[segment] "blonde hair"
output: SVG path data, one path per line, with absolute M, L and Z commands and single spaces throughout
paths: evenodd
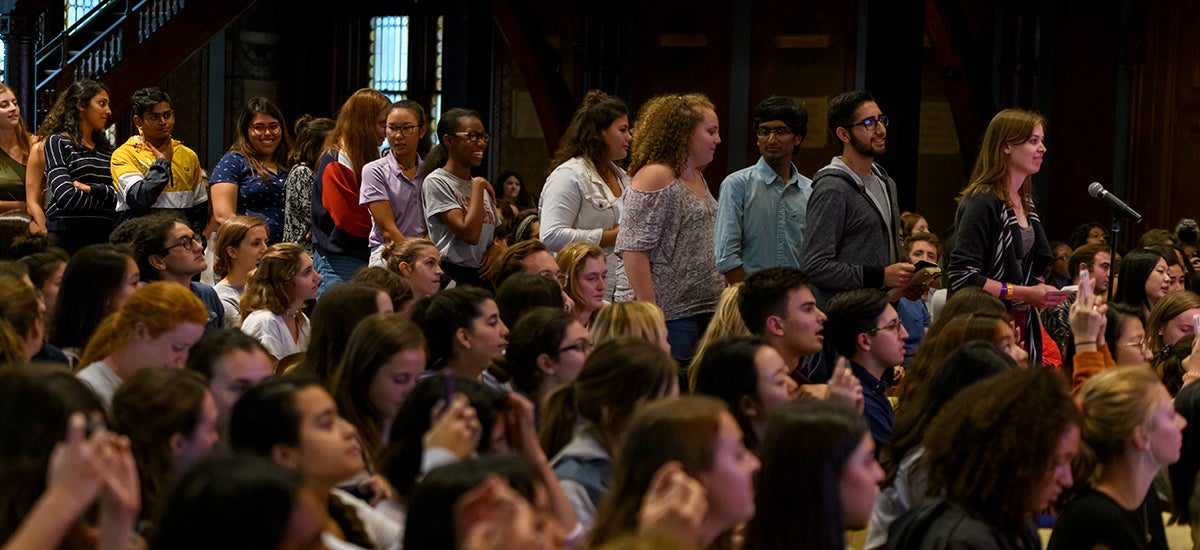
M 1153 389 L 1163 386 L 1153 371 L 1139 366 L 1108 368 L 1088 380 L 1082 387 L 1077 398 L 1083 416 L 1080 428 L 1083 445 L 1080 455 L 1083 464 L 1090 466 L 1093 481 L 1102 474 L 1103 465 L 1123 455 L 1130 445 L 1130 439 L 1138 426 L 1144 426 L 1151 421 L 1158 403 Z
M 1045 120 L 1043 116 L 1034 112 L 1017 109 L 1006 109 L 997 114 L 988 125 L 968 186 L 958 195 L 958 200 L 975 193 L 991 192 L 1010 208 L 1015 207 L 1009 197 L 1010 174 L 1009 163 L 1009 155 L 1004 152 L 1005 147 L 1014 146 L 1028 142 L 1036 126 L 1040 125 L 1045 128 Z M 1027 176 L 1018 191 L 1025 209 L 1032 209 L 1032 179 Z
M 740 282 L 724 289 L 713 317 L 696 347 L 694 356 L 688 367 L 688 391 L 694 393 L 697 379 L 698 367 L 709 347 L 718 341 L 728 337 L 737 336 L 749 337 L 753 335 L 746 326 L 738 307 L 740 290 L 744 284 Z
M 611 304 L 602 308 L 594 315 L 589 332 L 596 346 L 610 340 L 625 336 L 647 341 L 657 345 L 665 336 L 665 318 L 661 308 L 650 302 L 630 301 Z
M 577 277 L 578 273 L 583 269 L 588 259 L 599 259 L 604 263 L 605 257 L 603 250 L 596 245 L 585 242 L 573 242 L 562 248 L 555 259 L 561 272 L 567 276 L 566 293 L 574 302 L 577 306 L 586 300 L 581 292 Z
M 225 278 L 228 274 L 233 261 L 226 249 L 230 247 L 238 247 L 248 234 L 249 230 L 255 227 L 267 227 L 261 219 L 251 216 L 240 215 L 232 217 L 222 224 L 216 235 L 214 243 L 214 250 L 213 273 L 219 278 Z
M 1157 301 L 1147 317 L 1145 324 L 1145 333 L 1149 341 L 1148 345 L 1153 353 L 1153 362 L 1161 377 L 1162 364 L 1170 354 L 1164 353 L 1164 345 L 1161 333 L 1164 326 L 1171 320 L 1191 309 L 1200 308 L 1200 296 L 1187 290 L 1170 292 Z
M 631 176 L 646 164 L 662 164 L 672 169 L 676 176 L 681 175 L 686 166 L 692 132 L 703 119 L 703 110 L 716 110 L 707 96 L 698 92 L 684 95 L 661 95 L 650 99 L 640 109 L 633 129 L 634 135 L 629 171 Z
M 392 271 L 399 273 L 399 263 L 414 264 L 420 252 L 428 248 L 432 248 L 436 251 L 438 250 L 437 246 L 431 241 L 425 238 L 408 238 L 398 243 L 390 241 L 384 245 L 381 254 L 387 268 Z
M 269 247 L 261 259 L 257 268 L 251 271 L 238 307 L 244 320 L 251 312 L 261 309 L 266 309 L 277 315 L 282 315 L 291 305 L 293 280 L 300 272 L 300 257 L 306 253 L 302 246 L 292 243 L 279 243 Z M 296 317 L 298 326 L 302 326 L 304 319 L 301 315 Z
M 131 342 L 136 324 L 146 325 L 149 336 L 154 339 L 174 329 L 185 321 L 204 326 L 209 320 L 209 312 L 205 306 L 188 287 L 174 282 L 156 281 L 136 290 L 120 310 L 104 319 L 91 337 L 79 362 L 81 368 L 104 358 Z

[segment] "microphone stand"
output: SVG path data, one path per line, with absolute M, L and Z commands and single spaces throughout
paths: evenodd
M 1116 250 L 1117 238 L 1121 230 L 1121 225 L 1122 215 L 1114 208 L 1110 208 L 1111 212 L 1111 238 L 1109 239 L 1110 247 L 1110 258 L 1115 258 L 1116 254 Z M 1111 304 L 1114 284 L 1114 277 L 1110 267 L 1109 283 L 1107 289 L 1106 304 Z M 1114 265 L 1116 261 L 1109 260 Z

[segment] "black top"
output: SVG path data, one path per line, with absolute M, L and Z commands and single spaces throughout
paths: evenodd
M 1160 509 L 1153 487 L 1138 510 L 1126 510 L 1108 495 L 1088 487 L 1065 507 L 1049 540 L 1048 550 L 1065 549 L 1088 549 L 1098 547 L 1133 550 L 1138 549 L 1167 550 L 1168 546 Z

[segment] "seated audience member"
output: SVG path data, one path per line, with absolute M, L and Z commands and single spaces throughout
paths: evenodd
M 1159 228 L 1153 228 L 1145 231 L 1139 238 L 1137 245 L 1138 248 L 1151 248 L 1162 245 L 1174 246 L 1175 242 L 1175 237 L 1173 233 L 1165 229 Z
M 365 502 L 335 487 L 344 480 L 358 473 L 364 466 L 354 427 L 339 415 L 333 398 L 315 380 L 287 376 L 268 380 L 248 390 L 234 406 L 230 429 L 234 451 L 248 452 L 269 458 L 282 467 L 300 473 L 309 488 L 323 504 L 320 523 L 326 527 L 321 537 L 327 546 L 342 548 L 348 543 L 363 548 L 397 548 L 402 534 L 402 527 Z
M 150 550 L 204 550 L 221 547 L 268 548 L 315 548 L 322 544 L 325 513 L 322 505 L 297 472 L 285 469 L 267 459 L 252 455 L 239 455 L 234 457 L 209 458 L 182 475 L 174 490 L 167 496 L 154 538 L 150 542 Z M 230 533 L 236 533 L 236 541 L 230 541 Z
M 746 447 L 754 452 L 758 450 L 770 420 L 782 406 L 800 397 L 799 385 L 787 375 L 789 370 L 778 352 L 761 340 L 749 337 L 726 337 L 710 346 L 699 364 L 695 368 L 693 393 L 712 396 L 723 400 L 743 431 Z
M 370 285 L 378 287 L 386 292 L 391 302 L 394 313 L 407 319 L 414 301 L 414 295 L 412 287 L 404 277 L 395 272 L 379 266 L 371 266 L 358 271 L 350 282 L 352 283 Z
M 1169 477 L 1173 502 L 1170 523 L 1175 524 L 1190 525 L 1192 540 L 1200 540 L 1200 523 L 1195 517 L 1200 500 L 1196 499 L 1197 489 L 1196 479 L 1200 469 L 1200 440 L 1197 436 L 1200 431 L 1200 385 L 1193 383 L 1184 386 L 1174 397 L 1174 408 L 1188 422 L 1182 431 L 1182 442 L 1179 459 L 1169 467 Z
M 610 340 L 625 337 L 631 337 L 658 345 L 660 349 L 670 353 L 670 345 L 667 339 L 667 329 L 662 310 L 653 303 L 640 301 L 630 301 L 610 304 L 599 311 L 589 330 L 594 344 L 598 346 Z
M 275 362 L 306 350 L 309 342 L 310 330 L 308 317 L 301 311 L 306 301 L 316 299 L 321 275 L 315 271 L 312 259 L 301 246 L 291 243 L 281 243 L 270 246 L 260 261 L 258 268 L 251 272 L 239 306 L 243 319 L 241 330 L 258 340 L 264 346 Z
M 831 368 L 828 374 L 824 374 L 825 367 L 805 364 L 814 361 L 811 357 L 822 351 L 824 338 L 823 327 L 827 317 L 818 307 L 808 284 L 808 277 L 795 268 L 767 268 L 747 278 L 739 293 L 738 308 L 749 332 L 765 341 L 779 352 L 789 369 L 789 375 L 806 391 L 820 398 L 831 396 L 844 400 L 861 410 L 864 405 L 861 385 L 851 373 L 849 367 Z M 812 376 L 817 376 L 830 381 L 828 385 L 812 383 Z
M 549 252 L 546 246 L 539 241 L 531 240 L 520 242 L 514 245 L 503 254 L 498 261 L 499 267 L 496 274 L 491 278 L 496 290 L 509 277 L 519 274 L 527 274 L 543 276 L 557 282 L 562 292 L 564 301 L 569 309 L 573 309 L 574 303 L 566 292 L 568 280 L 566 275 L 562 273 L 554 258 Z
M 771 421 L 761 449 L 762 470 L 758 477 L 758 488 L 755 500 L 756 513 L 747 530 L 747 548 L 779 548 L 812 549 L 846 548 L 845 531 L 862 529 L 867 525 L 883 472 L 875 458 L 875 450 L 871 434 L 861 415 L 843 403 L 805 400 L 785 405 Z
M 1044 276 L 1045 283 L 1058 289 L 1071 283 L 1072 278 L 1069 273 L 1069 260 L 1073 249 L 1066 243 L 1059 241 L 1052 241 L 1049 243 L 1052 257 L 1050 262 L 1046 267 Z
M 503 354 L 507 346 L 508 328 L 501 319 L 495 302 L 486 290 L 468 285 L 442 291 L 426 303 L 420 304 L 414 314 L 414 319 L 426 336 L 429 348 L 428 371 L 435 371 L 445 369 L 459 376 L 480 382 L 491 387 L 500 388 L 500 383 L 486 370 L 492 361 Z
M 903 296 L 895 305 L 896 310 L 907 333 L 905 340 L 905 350 L 904 367 L 909 364 L 932 321 L 925 299 L 913 300 Z M 938 264 L 939 255 L 939 239 L 931 233 L 923 232 L 917 232 L 909 235 L 904 241 L 904 253 L 909 257 L 909 262 L 915 265 L 922 261 Z M 931 283 L 937 281 L 935 277 Z
M 906 332 L 894 308 L 889 304 L 886 293 L 873 289 L 857 289 L 836 294 L 829 302 L 825 326 L 838 354 L 849 359 L 852 371 L 863 387 L 866 416 L 876 448 L 881 449 L 890 441 L 895 421 L 894 411 L 886 393 L 888 372 L 903 363 Z
M 512 387 L 540 407 L 545 398 L 558 388 L 571 383 L 578 377 L 581 369 L 594 347 L 586 329 L 572 314 L 559 308 L 537 307 L 529 309 L 511 329 L 507 351 L 501 363 L 505 372 L 509 376 Z
M 1108 304 L 1103 344 L 1111 351 L 1112 358 L 1115 364 L 1124 366 L 1135 365 L 1150 366 L 1153 359 L 1150 342 L 1145 329 L 1145 325 L 1140 310 L 1120 304 Z
M 388 269 L 398 273 L 409 281 L 412 290 L 414 302 L 436 294 L 440 289 L 441 279 L 444 274 L 441 268 L 440 252 L 430 240 L 413 238 L 399 243 L 387 243 L 382 253 Z
M 511 516 L 510 521 L 527 523 L 517 527 L 529 535 L 521 540 L 524 544 L 517 546 L 500 545 L 495 548 L 562 548 L 564 531 L 537 495 L 547 490 L 533 465 L 518 456 L 484 456 L 460 461 L 434 469 L 414 489 L 411 501 L 411 512 L 406 521 L 404 548 L 452 549 L 469 547 L 457 543 L 470 526 L 462 523 L 462 519 L 473 520 L 483 515 Z M 475 512 L 460 516 L 455 512 L 472 501 L 477 488 L 492 492 L 492 496 L 483 502 L 477 503 Z M 546 546 L 535 545 L 534 541 L 542 541 Z
M 540 218 L 536 210 L 528 210 L 517 213 L 508 224 L 511 231 L 506 240 L 508 245 L 511 246 L 523 241 L 532 240 L 539 240 L 540 228 Z M 503 208 L 505 205 L 501 202 L 499 211 L 503 214 Z M 497 231 L 499 233 L 499 227 Z
M 743 446 L 741 429 L 720 400 L 706 397 L 688 396 L 675 401 L 658 401 L 646 405 L 631 420 L 616 461 L 609 494 L 603 501 L 590 539 L 592 546 L 599 546 L 623 534 L 637 531 L 644 495 L 658 482 L 665 470 L 677 469 L 700 482 L 708 502 L 702 529 L 693 533 L 692 543 L 705 548 L 722 548 L 730 545 L 735 529 L 755 516 L 753 477 L 761 467 L 758 458 Z
M 556 260 L 566 282 L 564 288 L 569 299 L 574 304 L 572 311 L 586 328 L 590 325 L 594 314 L 606 304 L 604 297 L 607 286 L 607 267 L 603 250 L 597 246 L 589 243 L 572 243 L 559 250 Z
M 191 371 L 165 367 L 156 367 L 140 371 L 122 384 L 113 396 L 112 413 L 114 430 L 130 439 L 140 481 L 142 521 L 154 521 L 170 487 L 174 485 L 175 479 L 212 453 L 218 440 L 216 405 L 201 376 Z
M 1093 222 L 1088 222 L 1075 227 L 1067 241 L 1067 243 L 1073 250 L 1085 245 L 1109 245 L 1107 238 L 1108 232 L 1106 226 Z
M 1178 343 L 1185 337 L 1194 334 L 1194 317 L 1200 314 L 1200 296 L 1188 291 L 1179 291 L 1169 293 L 1159 300 L 1151 310 L 1145 325 L 1148 346 L 1154 356 L 1152 363 L 1160 378 L 1172 395 L 1176 394 L 1182 385 L 1184 372 L 1178 364 L 1171 364 L 1169 359 Z M 1185 358 L 1190 352 L 1191 346 L 1187 345 L 1178 350 Z
M 1184 255 L 1181 249 L 1171 244 L 1160 244 L 1146 247 L 1146 249 L 1158 252 L 1166 260 L 1167 266 L 1167 273 L 1170 280 L 1170 286 L 1168 292 L 1172 292 L 1186 289 L 1187 280 L 1192 272 L 1190 263 L 1185 261 Z
M 104 423 L 104 405 L 81 383 L 67 372 L 58 369 L 40 370 L 10 368 L 0 370 L 0 462 L 3 466 L 5 490 L 0 493 L 0 536 L 6 549 L 87 548 L 128 548 L 139 513 L 138 476 L 128 439 L 108 430 Z M 94 517 L 88 512 L 99 509 Z
M 426 343 L 423 334 L 415 324 L 392 315 L 372 314 L 362 319 L 353 330 L 340 357 L 334 396 L 342 415 L 356 427 L 368 471 L 376 471 L 380 454 L 389 437 L 393 423 L 402 405 L 415 386 L 427 363 Z
M 29 278 L 42 300 L 46 310 L 43 316 L 43 323 L 48 327 L 52 323 L 53 313 L 57 306 L 57 300 L 62 284 L 65 270 L 69 257 L 63 249 L 53 247 L 41 252 L 22 257 L 18 262 L 28 269 Z
M 695 392 L 696 375 L 699 365 L 708 349 L 717 342 L 728 337 L 747 337 L 751 335 L 744 322 L 738 309 L 740 290 L 744 283 L 740 282 L 725 288 L 718 304 L 717 310 L 696 347 L 696 353 L 687 369 L 687 387 L 691 392 Z
M 234 216 L 225 222 L 217 231 L 213 248 L 214 252 L 213 272 L 218 281 L 213 287 L 219 296 L 224 309 L 225 323 L 228 327 L 239 327 L 242 321 L 239 309 L 240 300 L 251 271 L 255 269 L 268 247 L 266 224 L 260 219 L 250 216 Z
M 508 277 L 497 290 L 495 298 L 500 315 L 506 326 L 513 327 L 524 313 L 538 307 L 547 307 L 565 311 L 564 293 L 556 281 L 539 275 L 518 274 Z
M 0 213 L 0 260 L 16 260 L 28 255 L 42 252 L 51 247 L 51 239 L 44 235 L 33 234 L 30 229 L 33 218 L 23 211 L 9 211 Z
M 552 457 L 551 464 L 583 530 L 588 532 L 594 523 L 600 502 L 609 491 L 614 457 L 620 453 L 627 424 L 641 406 L 656 399 L 678 396 L 675 362 L 664 352 L 648 342 L 626 338 L 611 341 L 597 348 L 584 364 L 576 380 L 556 390 L 546 398 L 539 437 L 543 449 Z
M 43 306 L 36 291 L 30 287 L 26 277 L 20 277 L 11 273 L 0 273 L 0 364 L 9 365 L 26 363 L 34 358 L 46 347 L 54 348 L 44 342 Z M 59 362 L 66 364 L 65 357 L 59 357 Z
M 1115 287 L 1112 301 L 1140 309 L 1146 317 L 1155 304 L 1170 291 L 1171 283 L 1166 259 L 1157 252 L 1145 249 L 1135 249 L 1127 254 L 1121 259 L 1118 277 L 1119 284 Z
M 189 351 L 186 368 L 200 374 L 206 382 L 217 408 L 217 427 L 223 449 L 228 449 L 228 432 L 230 416 L 234 404 L 246 390 L 271 376 L 274 369 L 274 363 L 264 347 L 256 340 L 237 329 L 225 329 L 203 337 Z
M 118 312 L 104 319 L 93 335 L 81 358 L 80 364 L 85 366 L 78 373 L 78 377 L 99 396 L 106 407 L 110 406 L 115 392 L 120 385 L 138 372 L 150 367 L 165 366 L 183 368 L 190 348 L 202 335 L 209 313 L 197 297 L 181 285 L 159 281 L 138 289 Z
M 71 257 L 63 273 L 61 286 L 49 329 L 48 340 L 66 354 L 74 367 L 96 328 L 105 317 L 121 309 L 127 300 L 140 287 L 140 275 L 138 265 L 126 248 L 101 244 L 84 247 Z
M 1101 372 L 1087 381 L 1080 392 L 1082 453 L 1088 460 L 1080 478 L 1086 484 L 1062 510 L 1049 541 L 1049 549 L 1086 548 L 1168 548 L 1157 494 L 1151 486 L 1159 472 L 1180 459 L 1181 432 L 1188 422 L 1175 410 L 1171 395 L 1152 372 L 1140 367 L 1122 367 Z
M 1071 464 L 1080 446 L 1080 415 L 1060 375 L 1049 369 L 1026 369 L 1009 370 L 963 389 L 943 407 L 927 429 L 923 440 L 928 468 L 928 493 L 940 497 L 930 498 L 895 521 L 889 531 L 888 548 L 1036 548 L 1042 546 L 1031 519 L 1055 501 L 1063 490 L 1073 485 Z M 1028 407 L 1031 402 L 1039 403 L 1039 407 Z
M 193 233 L 201 234 L 207 221 L 208 205 L 207 175 L 194 151 L 172 137 L 175 121 L 170 97 L 158 88 L 152 87 L 135 91 L 130 102 L 133 120 L 138 132 L 113 151 L 111 161 L 111 173 L 116 192 L 116 212 L 125 218 L 142 216 L 154 211 L 167 210 L 185 220 Z
M 207 334 L 225 327 L 224 308 L 217 293 L 212 287 L 191 280 L 207 268 L 204 252 L 203 239 L 172 213 L 163 212 L 154 214 L 139 221 L 138 228 L 134 236 L 133 247 L 143 281 L 162 281 L 178 283 L 189 288 L 202 302 L 208 311 L 208 319 L 204 329 Z
M 928 383 L 921 385 L 905 404 L 897 410 L 896 424 L 891 442 L 879 453 L 886 476 L 872 510 L 864 548 L 875 549 L 886 545 L 889 527 L 896 518 L 923 502 L 927 495 L 927 474 L 924 458 L 925 450 L 921 443 L 928 426 L 948 401 L 964 388 L 998 373 L 1017 368 L 1015 361 L 990 340 L 969 340 L 964 342 L 947 330 L 938 342 L 931 340 L 929 344 L 944 349 L 947 338 L 957 342 L 959 347 L 944 357 L 931 374 Z
M 361 320 L 376 313 L 393 313 L 391 300 L 385 291 L 373 285 L 340 283 L 327 289 L 317 302 L 311 320 L 312 329 L 308 348 L 303 358 L 295 368 L 295 372 L 314 378 L 332 394 L 340 376 L 340 366 L 345 356 L 346 346 L 352 332 Z
M 1080 275 L 1085 272 L 1093 283 L 1095 295 L 1103 296 L 1107 293 L 1112 262 L 1109 248 L 1104 245 L 1084 245 L 1070 254 L 1067 264 L 1069 280 L 1067 284 L 1080 285 Z M 1070 335 L 1069 313 L 1071 305 L 1076 301 L 1078 294 L 1074 292 L 1058 305 L 1041 311 L 1041 316 L 1044 328 L 1061 350 L 1065 361 L 1069 361 L 1068 346 Z
M 920 214 L 915 212 L 906 211 L 900 214 L 901 221 L 900 228 L 902 241 L 907 239 L 911 235 L 930 232 L 929 225 L 925 217 Z

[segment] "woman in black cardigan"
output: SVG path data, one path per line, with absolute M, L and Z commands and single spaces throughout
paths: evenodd
M 1016 324 L 1032 365 L 1039 365 L 1042 357 L 1040 326 L 1035 309 L 1051 307 L 1063 301 L 1071 293 L 1059 291 L 1041 280 L 1041 275 L 1051 258 L 1051 251 L 1032 200 L 1032 175 L 1039 172 L 1046 149 L 1044 142 L 1044 118 L 1036 113 L 1015 109 L 1007 109 L 997 114 L 989 124 L 968 186 L 960 195 L 955 221 L 957 233 L 948 271 L 951 292 L 967 286 L 981 287 L 1004 300 Z

